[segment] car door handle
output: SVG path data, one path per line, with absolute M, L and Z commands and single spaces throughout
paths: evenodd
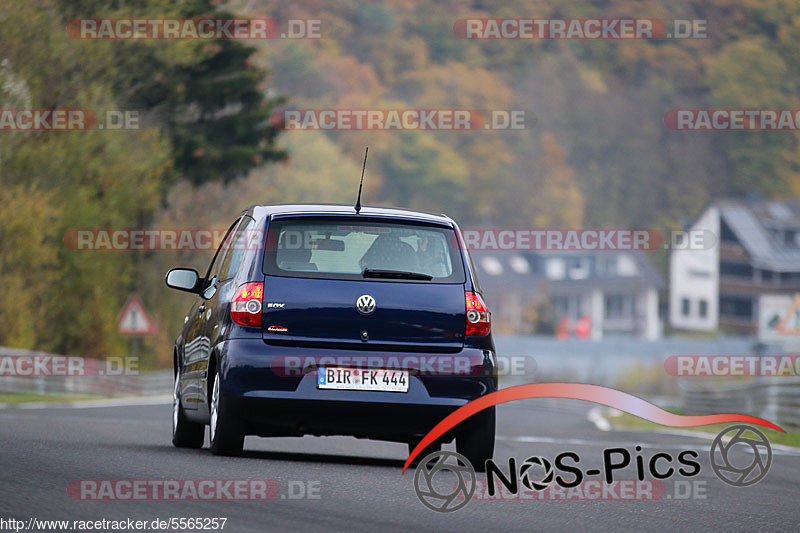
M 201 304 L 198 308 L 198 312 L 201 313 L 205 312 L 206 308 L 205 304 Z

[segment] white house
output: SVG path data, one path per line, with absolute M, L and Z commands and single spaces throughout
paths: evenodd
M 673 250 L 670 259 L 669 318 L 671 326 L 677 329 L 701 331 L 714 331 L 722 328 L 733 333 L 754 334 L 758 331 L 759 301 L 763 295 L 790 294 L 800 291 L 800 201 L 785 202 L 770 201 L 720 200 L 712 203 L 691 227 L 690 232 L 707 231 L 716 236 L 716 244 L 711 246 Z

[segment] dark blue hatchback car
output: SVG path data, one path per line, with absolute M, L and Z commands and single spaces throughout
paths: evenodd
M 232 225 L 203 277 L 191 269 L 173 269 L 166 275 L 167 286 L 199 295 L 185 319 L 174 349 L 175 382 L 172 443 L 179 447 L 202 448 L 206 424 L 210 426 L 210 448 L 217 455 L 241 455 L 245 435 L 271 436 L 340 435 L 404 442 L 413 447 L 442 418 L 468 401 L 497 390 L 497 366 L 490 319 L 458 227 L 449 217 L 405 210 L 331 205 L 275 205 L 249 207 Z M 478 466 L 494 453 L 495 413 L 492 407 L 471 418 L 441 442 L 455 438 L 457 450 Z

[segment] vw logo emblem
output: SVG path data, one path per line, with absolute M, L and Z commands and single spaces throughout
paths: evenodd
M 362 314 L 366 315 L 370 314 L 375 311 L 376 305 L 375 299 L 371 296 L 366 294 L 359 297 L 356 302 L 356 307 L 358 311 Z

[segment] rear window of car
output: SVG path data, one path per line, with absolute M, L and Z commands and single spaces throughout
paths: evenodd
M 465 283 L 465 273 L 454 229 L 434 225 L 360 218 L 354 220 L 343 218 L 280 218 L 270 222 L 263 270 L 270 275 L 329 279 L 432 283 Z M 413 279 L 396 279 L 392 276 L 397 272 L 417 274 Z M 374 274 L 377 270 L 380 277 L 364 276 L 365 270 Z M 417 279 L 428 276 L 432 279 Z

